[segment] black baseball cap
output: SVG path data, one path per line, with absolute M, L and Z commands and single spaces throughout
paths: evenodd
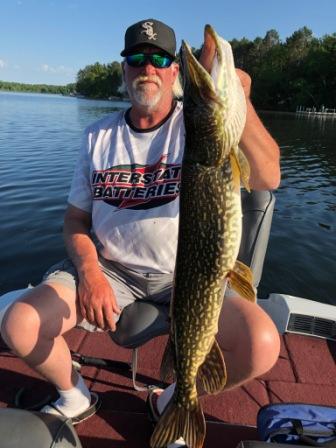
M 169 54 L 171 56 L 175 58 L 176 46 L 176 39 L 174 30 L 162 22 L 154 19 L 146 19 L 136 23 L 127 28 L 125 35 L 125 45 L 124 50 L 120 53 L 123 57 L 133 52 L 138 47 L 142 45 L 150 45 L 158 48 Z

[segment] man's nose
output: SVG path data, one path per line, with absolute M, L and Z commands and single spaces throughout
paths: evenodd
M 143 72 L 147 75 L 151 75 L 156 73 L 156 70 L 154 66 L 147 60 L 143 68 Z

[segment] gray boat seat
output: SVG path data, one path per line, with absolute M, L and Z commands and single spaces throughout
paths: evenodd
M 251 267 L 254 277 L 254 285 L 256 289 L 260 282 L 266 250 L 268 243 L 275 201 L 274 195 L 269 191 L 253 191 L 249 193 L 243 190 L 242 196 L 243 223 L 241 244 L 238 259 Z M 124 309 L 118 322 L 117 327 L 115 332 L 109 332 L 110 336 L 114 342 L 123 347 L 136 350 L 133 351 L 133 379 L 135 382 L 135 376 L 137 357 L 137 353 L 136 349 L 151 339 L 169 332 L 169 306 L 156 304 L 145 300 L 135 302 Z M 134 387 L 138 389 L 134 382 Z
M 1 448 L 45 448 L 49 447 L 58 448 L 82 448 L 82 445 L 74 428 L 70 419 L 54 415 L 12 408 L 0 409 L 0 428 L 1 440 L 0 444 Z

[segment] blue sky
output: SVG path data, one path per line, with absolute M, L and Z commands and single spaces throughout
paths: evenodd
M 95 62 L 107 63 L 114 60 L 121 61 L 119 54 L 122 47 L 125 28 L 134 22 L 151 17 L 164 21 L 175 29 L 178 45 L 184 38 L 194 47 L 201 46 L 204 24 L 209 23 L 226 39 L 246 37 L 251 40 L 258 36 L 263 37 L 268 29 L 276 29 L 283 41 L 296 30 L 303 26 L 310 28 L 317 37 L 336 32 L 336 0 L 206 0 L 202 2 L 195 0 L 172 0 L 165 2 L 158 0 L 27 0 L 0 0 L 0 80 L 34 83 L 63 84 L 73 82 L 79 69 Z

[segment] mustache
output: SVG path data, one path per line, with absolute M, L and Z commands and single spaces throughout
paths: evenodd
M 137 89 L 138 85 L 143 82 L 147 82 L 147 81 L 156 83 L 160 88 L 162 83 L 160 78 L 156 75 L 149 76 L 145 75 L 139 75 L 138 77 L 133 80 L 132 87 L 135 89 Z

